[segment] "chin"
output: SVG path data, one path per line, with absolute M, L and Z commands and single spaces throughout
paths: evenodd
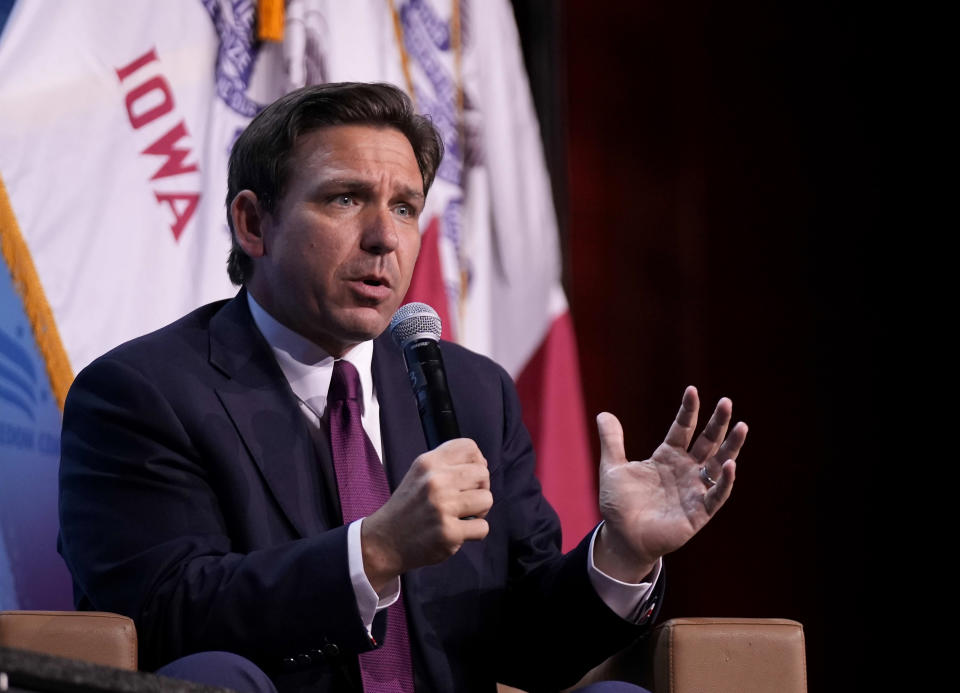
M 359 314 L 353 315 L 342 325 L 344 334 L 349 334 L 352 342 L 356 343 L 373 339 L 380 336 L 387 328 L 394 312 L 393 310 L 387 314 L 375 308 L 358 309 Z

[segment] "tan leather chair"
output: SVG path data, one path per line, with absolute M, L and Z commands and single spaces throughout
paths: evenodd
M 669 620 L 655 630 L 652 655 L 653 687 L 658 693 L 693 693 L 698 691 L 752 693 L 772 692 L 785 693 L 807 693 L 804 633 L 800 623 L 783 619 L 687 618 Z
M 97 612 L 29 611 L 0 611 L 0 647 L 9 647 L 79 660 L 131 671 L 137 670 L 137 637 L 134 623 L 130 618 L 112 613 Z
M 649 639 L 624 650 L 589 672 L 578 685 L 608 679 L 632 681 L 659 693 L 807 693 L 803 626 L 798 622 L 780 619 L 683 618 L 668 621 L 657 627 Z M 11 647 L 71 658 L 129 670 L 137 668 L 137 640 L 133 622 L 128 617 L 99 612 L 0 611 L 0 647 Z M 518 690 L 505 686 L 499 686 L 503 693 Z

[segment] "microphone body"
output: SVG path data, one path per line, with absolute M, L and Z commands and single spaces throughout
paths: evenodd
M 409 342 L 403 349 L 412 388 L 414 392 L 428 449 L 434 449 L 445 441 L 460 437 L 459 427 L 449 391 L 443 362 L 438 342 L 425 338 Z
M 441 320 L 432 307 L 422 303 L 410 303 L 401 307 L 391 320 L 390 328 L 392 336 L 403 352 L 411 384 L 417 403 L 422 426 L 428 449 L 432 450 L 444 442 L 461 437 L 452 400 L 449 391 L 441 351 L 438 343 L 441 332 Z

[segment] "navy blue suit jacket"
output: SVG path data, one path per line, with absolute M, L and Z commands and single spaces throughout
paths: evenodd
M 60 551 L 74 576 L 76 607 L 125 613 L 137 621 L 142 668 L 153 668 L 195 651 L 226 649 L 251 658 L 270 672 L 281 690 L 349 690 L 358 652 L 371 648 L 354 600 L 347 564 L 346 529 L 342 523 L 329 445 L 317 445 L 271 350 L 253 323 L 243 290 L 235 299 L 205 306 L 165 328 L 118 347 L 79 373 L 64 409 L 60 482 Z M 408 572 L 402 577 L 419 691 L 490 691 L 496 679 L 533 690 L 555 689 L 574 682 L 584 671 L 643 632 L 612 613 L 594 593 L 587 575 L 587 540 L 566 556 L 561 555 L 559 523 L 534 476 L 534 456 L 510 377 L 495 363 L 448 342 L 441 345 L 462 434 L 476 441 L 488 461 L 494 504 L 488 516 L 490 534 L 484 541 L 469 543 L 446 562 Z M 374 343 L 373 376 L 381 407 L 384 459 L 392 489 L 426 447 L 401 353 L 386 336 Z M 385 611 L 374 622 L 374 637 L 383 633 Z M 285 672 L 284 667 L 299 656 L 298 669 Z

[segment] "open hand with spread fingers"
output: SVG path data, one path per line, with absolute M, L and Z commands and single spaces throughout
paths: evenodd
M 603 572 L 625 582 L 639 582 L 652 571 L 660 557 L 679 548 L 703 527 L 730 496 L 735 478 L 736 458 L 747 436 L 747 425 L 740 421 L 727 433 L 732 416 L 732 402 L 726 398 L 720 399 L 709 421 L 691 446 L 699 413 L 699 397 L 695 387 L 691 386 L 684 391 L 681 407 L 663 442 L 648 460 L 630 461 L 626 458 L 622 425 L 614 415 L 604 412 L 597 417 L 601 446 L 599 481 L 600 512 L 605 521 L 594 547 L 594 564 Z

